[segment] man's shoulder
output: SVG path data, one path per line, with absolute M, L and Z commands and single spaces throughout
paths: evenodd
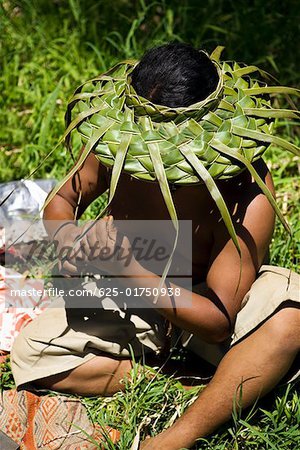
M 259 186 L 246 169 L 240 175 L 227 180 L 222 181 L 217 184 L 232 217 L 237 223 L 241 223 L 245 215 L 251 211 L 253 212 L 253 208 L 259 208 L 269 202 Z M 254 169 L 272 194 L 275 197 L 275 191 L 272 177 L 264 161 L 260 159 L 253 164 Z M 266 213 L 272 213 L 272 208 L 267 208 Z

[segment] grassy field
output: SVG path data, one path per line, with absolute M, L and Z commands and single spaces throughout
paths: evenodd
M 16 1 L 0 1 L 0 25 L 1 29 L 0 52 L 1 71 L 0 76 L 0 182 L 20 179 L 32 173 L 55 146 L 64 129 L 64 114 L 67 101 L 76 86 L 100 73 L 121 59 L 140 56 L 146 48 L 171 40 L 185 41 L 211 51 L 217 45 L 226 45 L 225 58 L 259 65 L 277 77 L 281 84 L 297 85 L 300 58 L 298 41 L 300 20 L 298 2 L 256 1 L 197 1 L 179 0 L 150 2 L 141 0 L 132 1 L 118 0 L 114 2 L 83 0 L 22 0 Z M 177 380 L 159 374 L 149 383 L 149 372 L 139 373 L 135 368 L 124 392 L 107 399 L 82 399 L 94 420 L 117 427 L 123 432 L 121 442 L 114 447 L 108 443 L 106 448 L 129 449 L 139 426 L 143 422 L 142 435 L 156 433 L 172 423 L 195 398 L 198 390 L 185 391 Z M 196 448 L 217 450 L 234 449 L 244 450 L 257 449 L 295 450 L 300 447 L 300 400 L 295 386 L 279 388 L 263 402 L 258 403 L 253 409 L 242 414 L 236 410 L 231 422 L 207 440 L 200 441 Z M 296 268 L 300 252 L 296 242 L 300 242 L 299 208 L 299 161 L 279 148 L 271 147 L 265 157 L 272 172 L 280 205 L 294 232 L 294 238 L 289 240 L 281 225 L 277 224 L 271 248 L 271 263 Z M 61 145 L 48 157 L 32 177 L 61 179 L 73 162 L 66 150 Z M 281 121 L 276 124 L 276 133 L 300 145 L 300 130 Z M 5 389 L 12 385 L 11 372 L 8 365 L 2 381 Z M 86 214 L 92 217 L 98 207 L 94 204 Z

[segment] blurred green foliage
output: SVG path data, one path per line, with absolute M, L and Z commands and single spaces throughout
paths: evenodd
M 22 0 L 2 2 L 10 17 L 14 16 L 14 24 L 20 32 L 25 31 L 39 35 L 40 49 L 46 44 L 47 40 L 65 38 L 68 32 L 71 36 L 76 31 L 80 52 L 88 50 L 96 53 L 99 59 L 99 70 L 102 70 L 108 59 L 138 56 L 147 48 L 167 40 L 181 40 L 211 50 L 221 42 L 227 48 L 227 57 L 249 63 L 262 64 L 265 69 L 278 72 L 281 82 L 293 83 L 298 81 L 300 50 L 298 43 L 300 24 L 300 9 L 298 0 L 281 1 L 275 0 L 239 0 L 167 0 L 163 1 L 119 0 L 112 2 L 108 0 Z M 69 47 L 67 40 L 60 45 Z M 24 29 L 24 22 L 28 25 Z
M 29 0 L 1 1 L 0 18 L 1 33 L 0 54 L 0 87 L 2 95 L 0 101 L 0 177 L 2 181 L 25 176 L 29 170 L 36 168 L 42 157 L 53 149 L 64 129 L 63 116 L 67 101 L 75 87 L 83 81 L 105 70 L 119 60 L 130 57 L 140 57 L 147 48 L 172 40 L 181 40 L 210 51 L 218 44 L 226 46 L 225 58 L 257 64 L 279 78 L 281 84 L 297 85 L 299 72 L 300 48 L 298 44 L 300 17 L 298 2 L 293 0 L 286 2 L 257 0 L 250 2 L 246 1 L 210 0 L 205 1 L 185 0 L 146 1 L 140 0 L 95 1 L 89 0 Z M 42 167 L 36 176 L 62 176 L 72 162 L 61 147 Z

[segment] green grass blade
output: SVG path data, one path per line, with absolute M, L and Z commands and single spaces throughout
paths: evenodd
M 61 143 L 61 141 L 59 141 L 55 147 L 49 152 L 47 154 L 41 161 L 34 170 L 29 173 L 26 177 L 22 178 L 22 181 L 24 181 L 32 177 L 43 165 L 46 160 L 50 158 L 50 157 L 58 147 Z M 0 202 L 0 208 L 8 199 L 17 189 L 17 187 L 16 187 Z
M 240 423 L 246 427 L 246 429 L 249 429 L 253 435 L 259 437 L 262 441 L 266 443 L 268 447 L 266 448 L 269 448 L 273 450 L 279 450 L 279 448 L 273 444 L 267 436 L 269 436 L 265 433 L 260 431 L 255 427 L 251 425 L 247 422 L 241 419 L 240 418 Z
M 48 137 L 56 106 L 56 102 L 61 88 L 62 83 L 62 79 L 60 79 L 56 87 L 46 100 L 47 106 L 49 106 L 49 109 L 44 120 L 43 121 L 41 125 L 38 141 L 38 145 L 45 146 L 48 140 Z

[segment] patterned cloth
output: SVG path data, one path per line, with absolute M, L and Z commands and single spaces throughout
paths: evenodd
M 31 288 L 34 292 L 43 291 L 44 285 L 43 280 L 35 279 L 29 279 L 24 275 L 20 274 L 12 269 L 6 268 L 0 265 L 0 351 L 3 350 L 9 352 L 15 339 L 21 330 L 44 310 L 51 303 L 51 299 L 47 295 L 37 296 L 30 296 L 26 295 L 21 297 L 12 296 L 12 290 L 20 290 L 29 292 Z
M 24 390 L 20 391 L 12 390 L 2 392 L 0 399 L 0 429 L 12 439 L 20 445 L 20 450 L 33 450 L 37 449 L 50 450 L 99 450 L 99 444 L 108 436 L 114 443 L 119 439 L 120 435 L 117 431 L 108 427 L 102 431 L 99 425 L 93 425 L 88 418 L 86 410 L 80 400 L 64 396 L 52 396 L 46 395 L 40 396 Z

